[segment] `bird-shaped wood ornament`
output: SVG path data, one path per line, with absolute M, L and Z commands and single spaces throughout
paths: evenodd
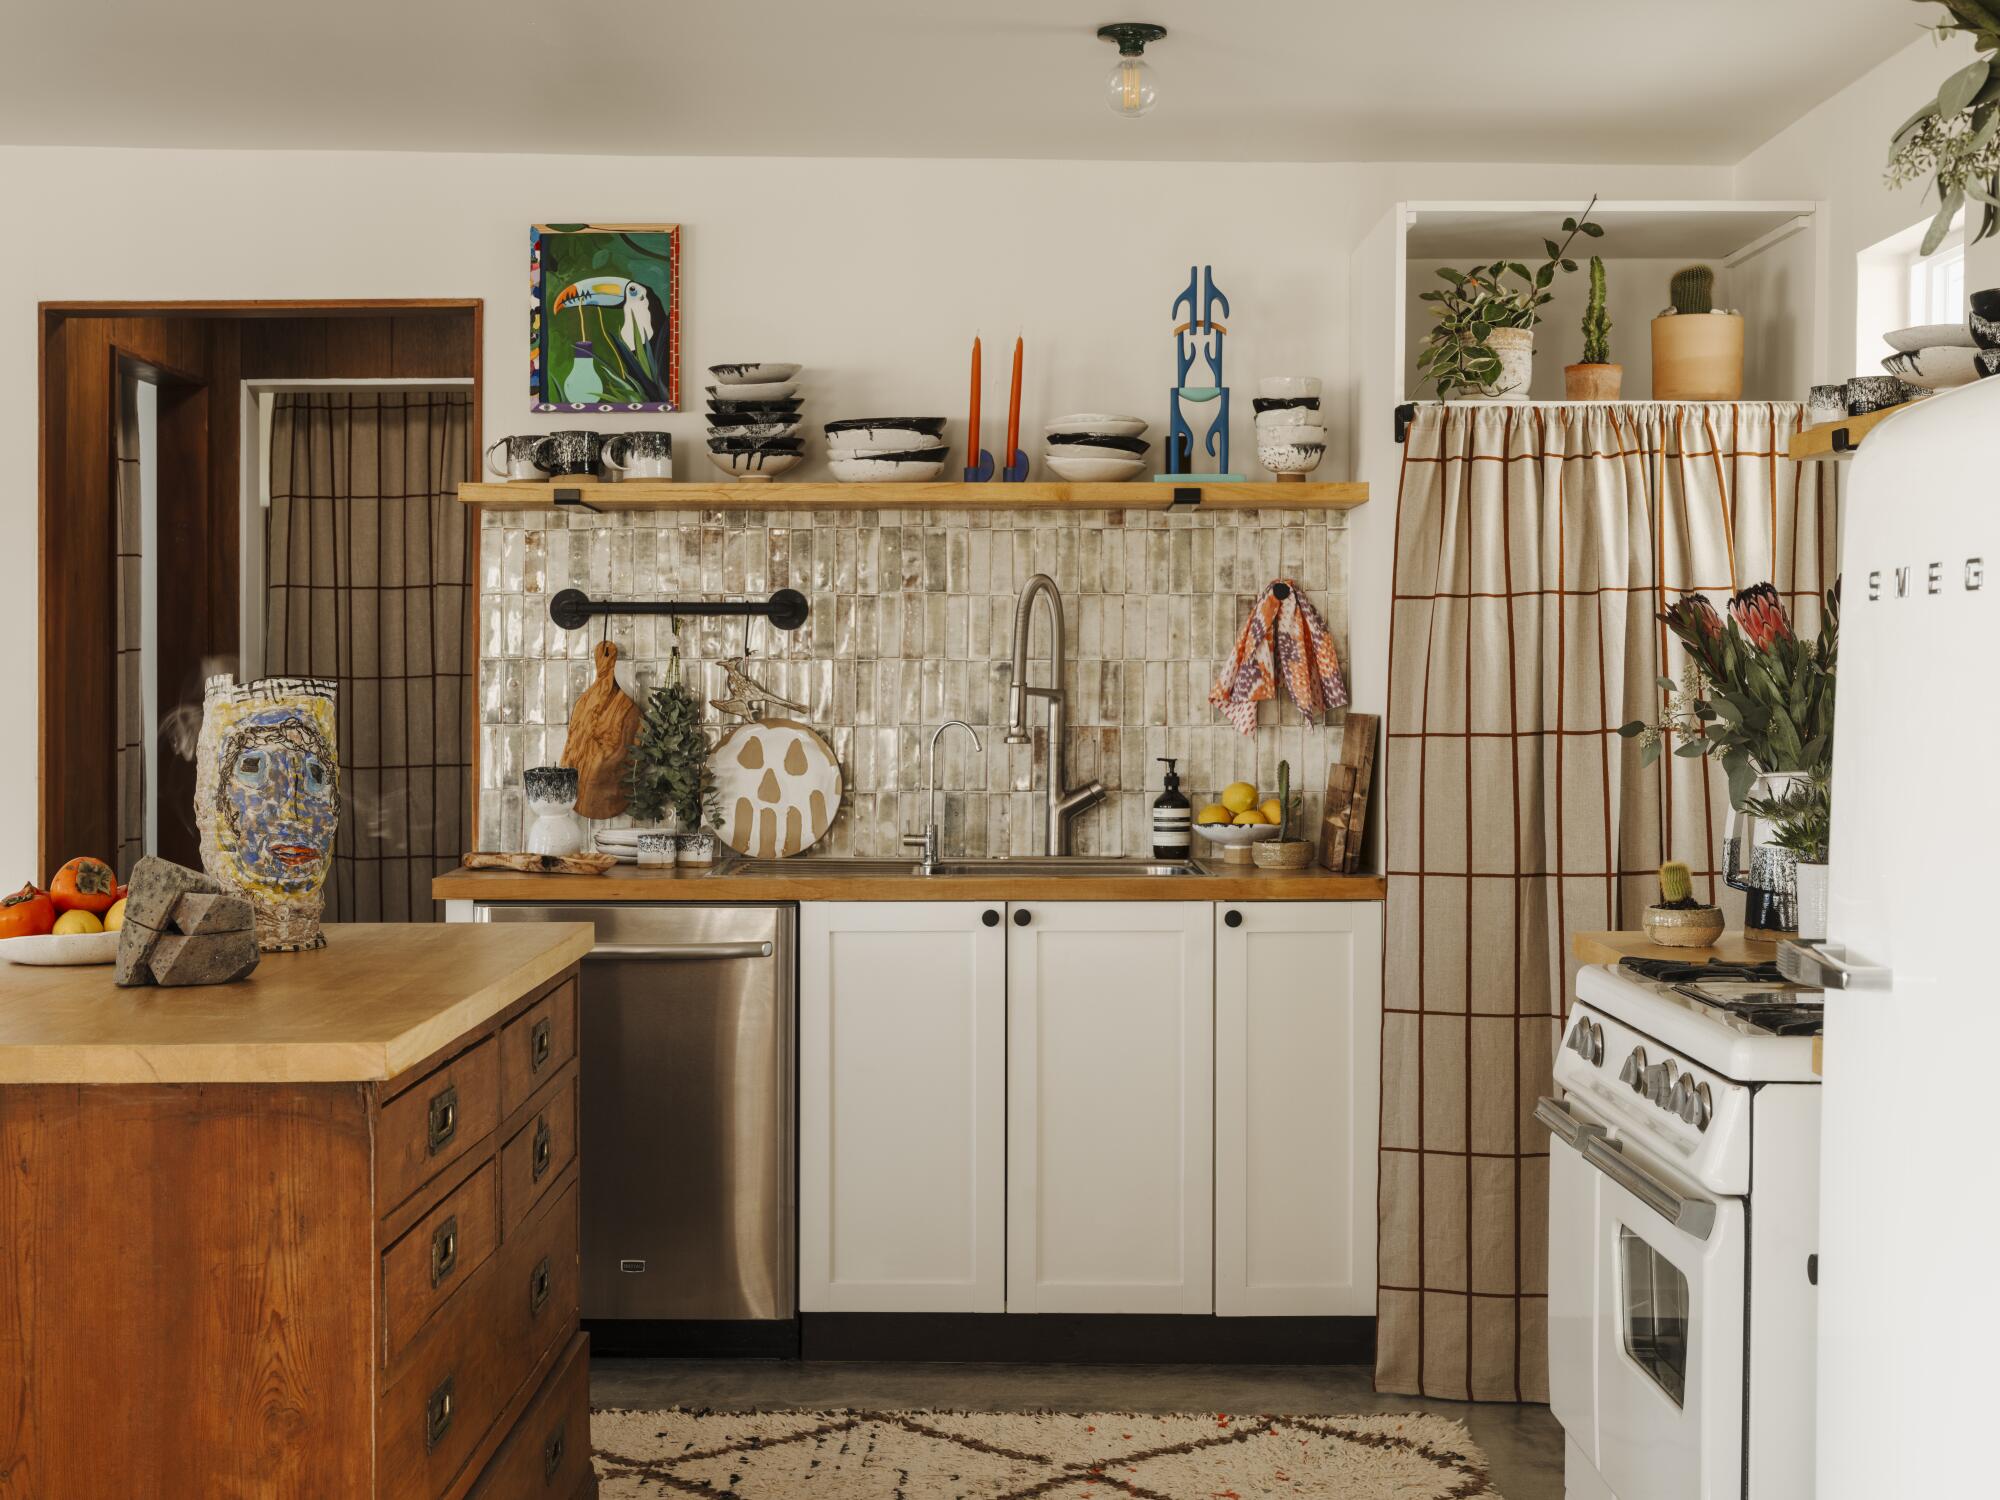
M 739 658 L 732 662 L 722 662 L 726 683 L 726 696 L 711 699 L 710 703 L 718 712 L 748 720 L 759 719 L 766 704 L 771 704 L 803 714 L 808 711 L 805 705 L 782 699 L 746 675 L 747 658 Z

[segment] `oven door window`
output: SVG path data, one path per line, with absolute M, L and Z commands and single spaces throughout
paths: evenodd
M 1690 1287 L 1686 1276 L 1630 1227 L 1619 1225 L 1619 1256 L 1622 1340 L 1626 1352 L 1678 1407 L 1685 1403 L 1689 1345 Z

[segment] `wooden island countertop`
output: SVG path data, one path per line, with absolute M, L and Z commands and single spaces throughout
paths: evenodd
M 547 875 L 488 870 L 457 870 L 434 877 L 431 894 L 434 900 L 608 903 L 612 902 L 927 901 L 1381 901 L 1387 884 L 1379 875 L 1334 873 L 1317 867 L 1292 872 L 1203 862 L 1201 876 L 1039 874 L 1021 871 L 927 877 L 914 873 L 860 874 L 802 867 L 798 875 L 737 874 L 724 862 L 706 869 L 615 867 L 603 875 Z
M 582 960 L 595 938 L 587 922 L 470 927 L 439 924 L 328 924 L 326 948 L 308 953 L 266 954 L 249 979 L 219 986 L 117 988 L 111 966 L 39 968 L 0 963 L 0 1084 L 275 1083 L 377 1082 L 392 1079 Z

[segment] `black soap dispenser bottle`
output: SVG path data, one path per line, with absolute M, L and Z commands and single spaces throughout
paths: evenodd
M 1152 821 L 1153 856 L 1158 859 L 1186 860 L 1192 857 L 1192 809 L 1189 799 L 1181 792 L 1175 758 L 1160 758 L 1167 767 L 1164 779 L 1165 789 L 1153 804 Z

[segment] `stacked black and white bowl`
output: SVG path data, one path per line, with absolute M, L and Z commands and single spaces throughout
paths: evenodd
M 1142 418 L 1103 413 L 1074 413 L 1045 424 L 1044 465 L 1061 479 L 1073 483 L 1118 482 L 1134 479 L 1148 466 L 1145 456 L 1151 445 L 1144 435 L 1150 425 Z
M 1328 433 L 1320 414 L 1321 382 L 1315 377 L 1270 377 L 1259 381 L 1259 394 L 1253 401 L 1259 462 L 1278 477 L 1300 479 L 1319 466 L 1326 448 Z
M 804 456 L 796 378 L 801 368 L 798 364 L 763 362 L 719 365 L 708 368 L 716 383 L 707 387 L 710 411 L 708 445 L 711 460 L 720 468 L 743 479 L 769 479 L 796 466 Z
M 837 481 L 857 483 L 926 482 L 938 479 L 949 450 L 943 435 L 946 417 L 864 417 L 829 422 L 824 425 L 830 469 Z

